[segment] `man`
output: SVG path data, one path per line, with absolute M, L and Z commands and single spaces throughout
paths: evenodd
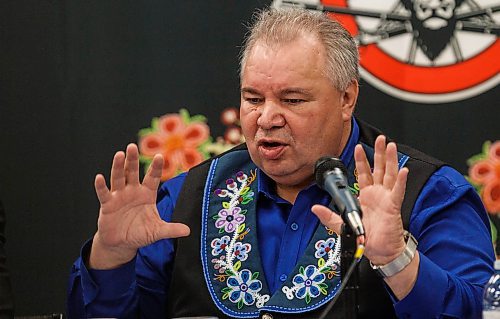
M 493 254 L 487 218 L 479 198 L 459 173 L 438 161 L 407 147 L 390 142 L 375 129 L 353 117 L 358 91 L 358 53 L 354 41 L 345 29 L 324 15 L 297 9 L 263 10 L 258 16 L 244 47 L 241 62 L 241 123 L 246 143 L 167 182 L 156 192 L 161 174 L 162 158 L 157 155 L 143 181 L 139 181 L 138 148 L 132 144 L 114 156 L 109 190 L 102 175 L 96 176 L 95 187 L 101 205 L 97 234 L 82 250 L 82 256 L 74 265 L 69 288 L 69 317 L 166 317 L 213 316 L 220 318 L 317 318 L 337 294 L 345 268 L 341 264 L 343 239 L 340 235 L 342 219 L 327 208 L 331 197 L 314 183 L 313 171 L 316 160 L 326 155 L 339 157 L 348 169 L 349 183 L 359 194 L 366 236 L 357 239 L 366 245 L 365 256 L 382 277 L 378 277 L 367 261 L 361 264 L 354 317 L 475 318 L 480 317 L 482 288 L 492 272 Z M 327 317 L 343 318 L 346 313 L 353 312 L 342 295 Z

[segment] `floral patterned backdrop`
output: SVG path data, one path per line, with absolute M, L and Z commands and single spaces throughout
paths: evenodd
M 139 131 L 139 142 L 140 160 L 143 164 L 146 172 L 155 154 L 162 154 L 164 159 L 163 171 L 161 180 L 165 181 L 213 156 L 221 153 L 245 141 L 244 140 L 239 121 L 239 111 L 235 108 L 226 108 L 221 113 L 220 120 L 226 127 L 224 135 L 213 138 L 210 134 L 210 129 L 207 123 L 206 117 L 202 115 L 197 115 L 191 116 L 186 109 L 182 109 L 177 113 L 169 113 L 162 116 L 153 118 L 151 122 L 151 127 L 145 128 Z
M 482 152 L 472 157 L 467 161 L 469 168 L 467 179 L 476 189 L 479 194 L 488 213 L 492 224 L 492 232 L 493 240 L 497 253 L 497 258 L 500 258 L 500 241 L 496 231 L 500 229 L 500 144 L 500 140 L 494 142 L 486 141 L 483 145 Z

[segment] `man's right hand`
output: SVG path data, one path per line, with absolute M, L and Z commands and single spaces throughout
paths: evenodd
M 104 176 L 99 173 L 95 179 L 95 189 L 101 206 L 98 221 L 98 230 L 94 237 L 88 267 L 95 269 L 109 269 L 116 268 L 128 262 L 134 258 L 139 248 L 155 242 L 161 239 L 182 237 L 189 235 L 190 230 L 186 225 L 178 223 L 167 223 L 160 218 L 156 205 L 156 198 L 163 165 L 163 157 L 158 154 L 154 157 L 152 163 L 141 184 L 139 180 L 139 155 L 137 146 L 133 144 L 128 144 L 125 155 L 122 151 L 115 153 L 113 161 L 110 180 L 111 188 L 107 188 Z

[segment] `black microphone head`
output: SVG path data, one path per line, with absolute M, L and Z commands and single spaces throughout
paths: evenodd
M 324 156 L 317 160 L 314 171 L 316 182 L 319 187 L 324 188 L 325 176 L 326 172 L 334 170 L 335 168 L 339 168 L 346 177 L 347 175 L 347 171 L 344 165 L 340 159 L 334 157 Z

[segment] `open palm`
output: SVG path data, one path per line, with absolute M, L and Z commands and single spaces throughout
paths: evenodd
M 375 149 L 374 168 L 372 172 L 364 151 L 361 145 L 357 145 L 355 151 L 355 157 L 360 193 L 359 199 L 363 214 L 362 220 L 365 230 L 365 256 L 373 263 L 379 265 L 386 264 L 391 261 L 403 251 L 405 246 L 404 233 L 401 216 L 401 206 L 404 198 L 408 168 L 398 169 L 397 146 L 393 143 L 386 144 L 385 136 L 379 136 L 375 143 Z M 343 222 L 340 216 L 331 212 L 326 206 L 316 205 L 311 210 L 316 214 L 323 224 L 340 233 Z
M 100 174 L 95 177 L 95 189 L 101 205 L 98 223 L 98 230 L 94 238 L 90 261 L 91 266 L 95 266 L 99 268 L 107 268 L 121 264 L 130 260 L 135 256 L 137 249 L 165 238 L 173 238 L 189 235 L 189 229 L 186 225 L 175 223 L 168 223 L 162 220 L 156 207 L 156 195 L 160 180 L 163 162 L 162 155 L 155 156 L 149 169 L 141 184 L 139 180 L 139 167 L 138 150 L 136 144 L 129 144 L 125 153 L 117 152 L 113 160 L 110 179 L 111 189 L 107 187 L 104 177 Z

